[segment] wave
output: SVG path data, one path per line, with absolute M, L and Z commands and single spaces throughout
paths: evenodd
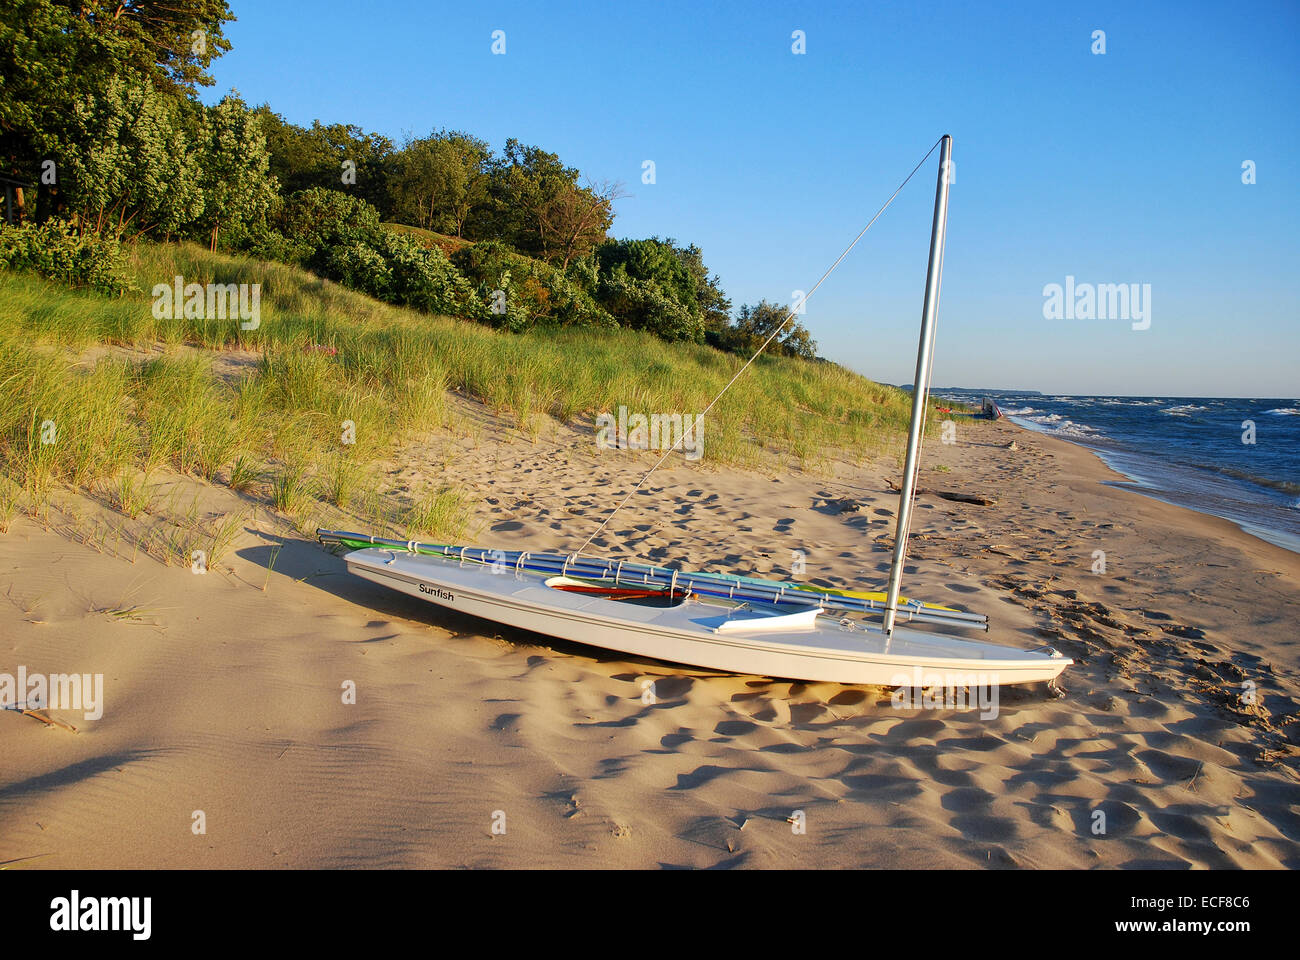
M 1207 411 L 1208 407 L 1192 404 L 1185 404 L 1170 407 L 1163 409 L 1162 412 L 1173 416 L 1188 416 L 1194 413 Z
M 1300 483 L 1266 477 L 1228 467 L 1210 468 L 1220 474 L 1236 479 L 1246 481 L 1253 484 L 1289 494 L 1300 493 Z
M 1033 425 L 1044 432 L 1075 438 L 1093 438 L 1102 436 L 1101 431 L 1086 424 L 1077 423 L 1059 414 L 1050 414 L 1037 416 L 1019 416 L 1025 422 Z
M 1300 408 L 1276 408 L 1265 411 L 1266 414 L 1279 415 L 1300 415 Z

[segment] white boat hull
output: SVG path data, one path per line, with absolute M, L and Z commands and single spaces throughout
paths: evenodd
M 955 687 L 1010 684 L 1052 680 L 1073 662 L 1053 651 L 1028 651 L 902 628 L 887 640 L 877 627 L 855 621 L 785 615 L 774 625 L 773 612 L 692 598 L 672 607 L 645 606 L 547 587 L 545 576 L 450 559 L 384 548 L 369 548 L 348 553 L 345 559 L 352 574 L 447 608 L 506 625 L 622 653 L 731 673 L 810 681 L 893 686 Z

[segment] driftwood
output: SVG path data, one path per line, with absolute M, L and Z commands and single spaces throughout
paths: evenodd
M 915 491 L 915 495 L 927 495 L 936 496 L 946 500 L 986 506 L 996 505 L 996 500 L 984 497 L 948 491 L 942 491 L 918 487 Z M 889 488 L 896 492 L 901 488 L 891 481 L 887 481 Z
M 827 499 L 825 502 L 825 507 L 832 510 L 836 513 L 851 512 L 858 512 L 862 507 L 861 502 L 848 498 L 840 499 Z
M 64 721 L 54 718 L 49 717 L 43 714 L 30 709 L 24 709 L 20 711 L 22 715 L 36 719 L 49 726 L 54 726 L 62 728 L 76 734 L 78 729 Z

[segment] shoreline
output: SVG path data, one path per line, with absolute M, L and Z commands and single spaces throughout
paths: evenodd
M 1300 538 L 1287 531 L 1277 530 L 1258 524 L 1253 524 L 1172 499 L 1174 495 L 1159 488 L 1154 482 L 1127 472 L 1122 465 L 1115 462 L 1114 455 L 1108 456 L 1107 452 L 1083 441 L 1061 436 L 1018 422 L 1013 415 L 1007 415 L 1006 420 L 1015 426 L 1029 433 L 1070 444 L 1094 455 L 1107 468 L 1123 479 L 1110 482 L 1118 488 L 1136 492 L 1165 504 L 1188 510 L 1201 515 L 1214 517 L 1231 523 L 1245 534 L 1290 552 L 1300 554 Z
M 1066 402 L 1066 406 L 1052 406 L 1040 397 L 1040 408 L 1032 407 L 1033 397 L 1020 398 L 1029 405 L 1003 414 L 1007 420 L 1026 431 L 1067 441 L 1091 451 L 1149 497 L 1237 523 L 1246 533 L 1300 554 L 1300 501 L 1295 500 L 1294 484 L 1284 483 L 1278 473 L 1283 464 L 1271 463 L 1269 474 L 1257 476 L 1228 467 L 1220 458 L 1202 461 L 1172 440 L 1151 436 L 1139 438 L 1129 420 L 1108 424 L 1100 411 L 1120 407 L 1160 408 L 1161 412 L 1183 416 L 1204 412 L 1208 407 L 1159 407 L 1171 398 L 1052 397 L 1053 402 Z M 1225 402 L 1222 398 L 1194 398 L 1209 405 Z M 1103 425 L 1099 428 L 1081 422 L 1079 418 Z
M 971 710 L 896 706 L 888 689 L 733 676 L 610 653 L 459 616 L 346 575 L 343 562 L 259 507 L 243 525 L 230 551 L 206 576 L 76 534 L 58 519 L 47 528 L 22 517 L 0 541 L 0 624 L 10 639 L 0 671 L 103 673 L 103 717 L 50 710 L 76 734 L 2 711 L 8 763 L 0 773 L 0 859 L 35 867 L 904 867 L 1300 867 L 1300 723 L 1296 635 L 1300 557 L 1244 534 L 1233 524 L 1108 485 L 1118 476 L 1084 448 L 1006 424 L 960 425 L 957 444 L 928 443 L 922 488 L 992 495 L 988 507 L 921 495 L 914 516 L 905 592 L 990 614 L 994 641 L 1024 648 L 1050 643 L 1074 658 L 1060 700 L 1031 687 L 1002 690 L 996 718 Z M 821 477 L 672 463 L 598 541 L 599 552 L 701 568 L 784 576 L 795 550 L 807 554 L 805 579 L 834 585 L 881 583 L 892 549 L 896 466 L 879 461 Z M 597 450 L 589 429 L 558 425 L 536 443 L 494 419 L 476 436 L 444 432 L 402 452 L 387 466 L 401 482 L 444 470 L 477 502 L 470 543 L 561 548 L 578 544 L 642 471 L 639 455 Z M 246 502 L 228 490 L 177 479 L 210 512 Z M 790 832 L 791 811 L 806 812 L 807 833 Z M 492 834 L 495 810 L 506 811 L 508 835 Z M 66 497 L 69 511 L 99 509 L 85 498 Z M 1107 814 L 1107 834 L 1091 832 L 1097 809 Z M 1243 680 L 1256 684 L 1256 703 L 1240 700 Z M 195 810 L 206 814 L 206 835 L 191 832 Z M 1106 551 L 1106 573 L 1093 573 L 1095 550 Z M 355 703 L 340 697 L 343 682 L 355 683 Z

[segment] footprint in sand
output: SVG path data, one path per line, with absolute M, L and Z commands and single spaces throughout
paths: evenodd
M 831 705 L 853 706 L 861 703 L 868 698 L 868 694 L 861 690 L 844 690 L 832 697 L 828 702 Z
M 517 713 L 502 713 L 495 718 L 490 728 L 497 731 L 513 731 L 522 715 Z
M 1007 818 L 984 815 L 960 814 L 952 818 L 951 825 L 960 831 L 965 839 L 983 843 L 994 843 L 1007 842 L 1018 838 L 1020 834 L 1018 823 Z M 1000 851 L 1003 865 L 1014 865 L 1016 861 L 1005 851 Z
M 765 700 L 762 708 L 753 715 L 754 719 L 760 722 L 781 726 L 788 725 L 791 721 L 791 713 L 789 704 L 784 699 Z
M 852 774 L 838 778 L 850 791 L 849 798 L 870 802 L 890 802 L 902 804 L 919 796 L 922 792 L 920 785 L 912 778 L 903 776 L 879 774 Z
M 666 749 L 675 749 L 680 746 L 694 741 L 695 737 L 690 732 L 678 732 L 665 735 L 661 737 L 659 742 L 662 747 Z
M 719 722 L 714 729 L 715 733 L 724 738 L 738 737 L 753 732 L 758 729 L 758 725 L 750 721 L 736 720 Z

